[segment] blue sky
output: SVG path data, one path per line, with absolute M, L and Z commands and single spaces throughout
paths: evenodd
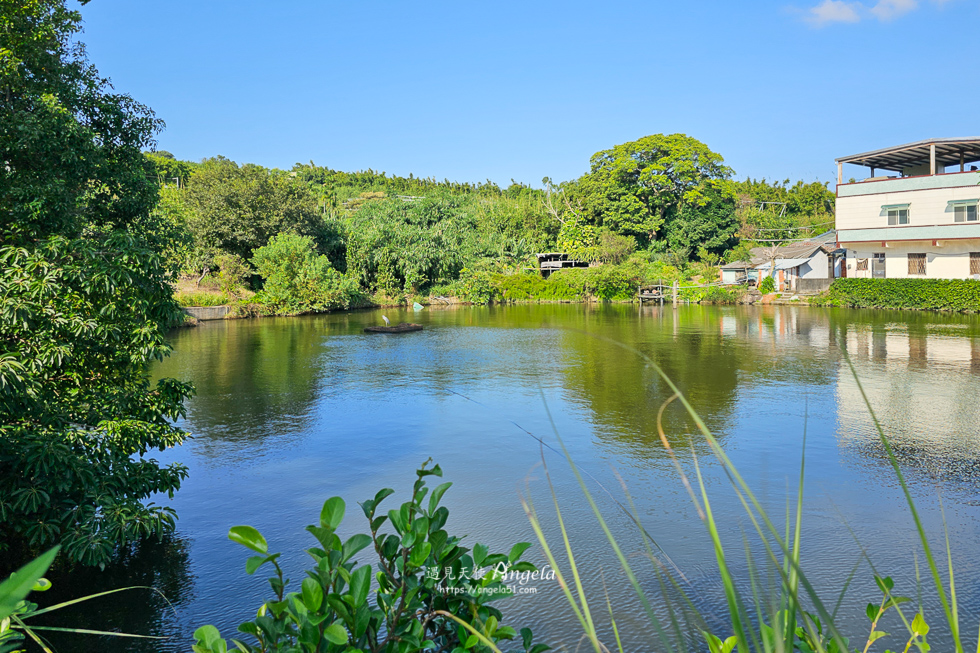
M 309 160 L 341 170 L 377 169 L 397 174 L 508 184 L 511 178 L 540 187 L 541 178 L 572 179 L 586 171 L 592 153 L 650 134 L 682 132 L 699 139 L 723 156 L 738 176 L 833 181 L 836 157 L 926 138 L 979 135 L 980 59 L 971 41 L 980 10 L 977 0 L 800 0 L 796 3 L 719 1 L 659 2 L 387 2 L 172 0 L 164 4 L 129 0 L 94 0 L 82 8 L 89 58 L 117 88 L 153 108 L 167 124 L 158 146 L 192 161 L 218 154 L 237 160 L 284 168 Z

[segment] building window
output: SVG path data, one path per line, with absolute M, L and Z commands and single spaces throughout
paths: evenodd
M 969 272 L 971 276 L 975 276 L 980 275 L 980 252 L 970 252 L 970 261 Z
M 856 271 L 868 271 L 868 259 L 858 259 L 856 263 Z
M 977 204 L 962 204 L 954 205 L 954 221 L 958 222 L 977 221 L 978 217 L 977 212 Z
M 908 275 L 926 275 L 926 253 L 908 253 Z
M 892 208 L 887 210 L 888 224 L 889 226 L 909 224 L 909 212 L 908 208 Z

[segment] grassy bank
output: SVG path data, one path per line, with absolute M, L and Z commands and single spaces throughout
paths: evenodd
M 878 308 L 972 312 L 980 311 L 980 281 L 959 279 L 864 279 L 844 278 L 835 280 L 827 291 L 810 302 L 816 305 L 862 308 Z

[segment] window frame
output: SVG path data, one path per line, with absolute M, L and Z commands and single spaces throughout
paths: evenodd
M 887 222 L 888 226 L 901 226 L 910 224 L 910 213 L 909 208 L 890 208 L 886 209 Z
M 954 222 L 958 223 L 973 222 L 978 221 L 978 217 L 977 204 L 973 204 L 959 203 L 961 204 L 953 204 Z
M 927 270 L 927 253 L 914 252 L 907 253 L 908 269 L 907 276 L 926 276 Z
M 969 252 L 969 275 L 972 279 L 975 275 L 980 275 L 980 252 Z

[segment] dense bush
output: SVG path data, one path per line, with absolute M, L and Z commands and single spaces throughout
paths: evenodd
M 818 301 L 829 305 L 866 308 L 890 308 L 932 310 L 980 311 L 980 281 L 960 279 L 869 279 L 841 278 L 834 281 L 829 289 Z
M 288 583 L 278 562 L 279 553 L 270 553 L 266 539 L 252 526 L 234 526 L 228 537 L 256 553 L 245 562 L 249 576 L 267 564 L 275 570 L 269 580 L 273 596 L 259 608 L 257 617 L 238 626 L 254 643 L 231 640 L 239 650 L 272 653 L 347 651 L 370 651 L 376 653 L 410 653 L 423 650 L 486 653 L 519 635 L 513 627 L 503 625 L 503 614 L 490 603 L 514 593 L 503 581 L 518 575 L 523 582 L 540 573 L 531 563 L 519 560 L 530 543 L 516 543 L 509 553 L 491 553 L 485 545 L 476 543 L 471 550 L 462 545 L 462 539 L 447 532 L 448 509 L 438 504 L 452 483 L 443 483 L 429 491 L 425 477 L 443 475 L 438 465 L 429 470 L 423 463 L 408 501 L 384 513 L 379 505 L 395 491 L 387 488 L 360 504 L 371 534 L 355 534 L 344 542 L 335 534 L 345 515 L 346 504 L 339 496 L 326 500 L 317 524 L 306 527 L 318 545 L 305 551 L 314 561 L 296 592 L 287 592 Z M 214 626 L 203 626 L 195 632 L 194 653 L 225 653 L 228 645 Z M 522 650 L 528 653 L 542 653 L 550 647 L 533 643 L 530 629 L 521 629 Z M 354 557 L 369 547 L 377 564 L 358 564 Z
M 555 272 L 545 279 L 535 272 L 506 275 L 484 272 L 464 274 L 459 285 L 463 290 L 462 299 L 476 303 L 486 303 L 490 301 L 563 301 L 572 302 L 592 298 L 607 301 L 628 301 L 635 298 L 639 285 L 639 277 L 626 266 L 601 265 L 591 268 L 568 269 Z
M 763 294 L 769 294 L 775 292 L 775 282 L 772 276 L 765 276 L 759 284 L 759 292 Z
M 148 367 L 169 353 L 163 330 L 184 318 L 172 298 L 162 259 L 126 233 L 116 233 L 99 243 L 53 237 L 32 248 L 0 247 L 2 310 L 0 314 L 0 449 L 0 550 L 17 545 L 35 551 L 60 542 L 67 557 L 88 564 L 106 563 L 119 545 L 174 529 L 173 509 L 146 502 L 158 492 L 173 494 L 187 473 L 181 464 L 163 466 L 145 455 L 152 449 L 164 449 L 181 444 L 185 434 L 172 423 L 183 414 L 182 400 L 192 392 L 189 386 L 167 378 L 150 384 Z
M 311 237 L 285 233 L 273 237 L 267 245 L 253 251 L 252 263 L 264 280 L 263 287 L 254 300 L 275 314 L 295 314 L 307 312 L 317 312 L 349 307 L 361 297 L 357 283 L 335 270 L 326 256 L 317 254 Z

